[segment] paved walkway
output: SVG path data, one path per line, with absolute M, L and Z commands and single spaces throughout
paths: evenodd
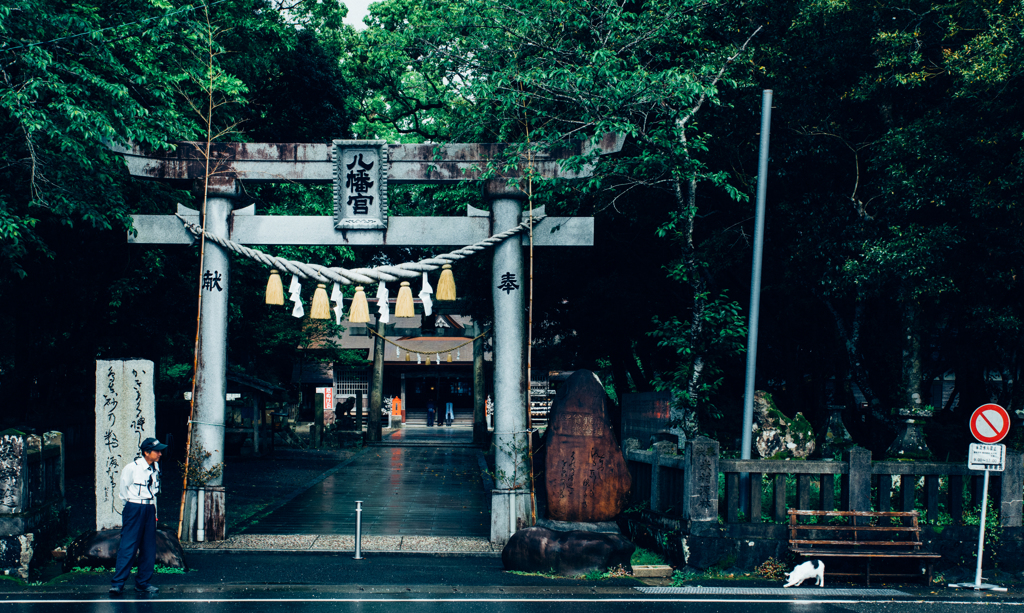
M 455 539 L 442 550 L 465 551 L 492 551 L 487 540 L 490 532 L 490 495 L 486 490 L 483 457 L 479 450 L 471 447 L 472 429 L 463 427 L 428 428 L 411 426 L 400 429 L 385 439 L 388 446 L 372 447 L 328 472 L 325 478 L 238 535 L 214 546 L 218 548 L 331 549 L 350 549 L 355 529 L 355 501 L 361 500 L 363 545 L 368 550 L 437 550 L 444 539 Z

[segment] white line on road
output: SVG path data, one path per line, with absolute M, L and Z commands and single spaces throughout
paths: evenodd
M 60 605 L 101 602 L 148 603 L 152 604 L 169 603 L 373 603 L 434 603 L 438 602 L 457 603 L 560 603 L 564 602 L 617 603 L 629 602 L 646 603 L 703 603 L 816 604 L 865 604 L 898 602 L 891 599 L 736 599 L 710 598 L 200 598 L 154 598 L 132 599 L 101 597 L 90 599 L 31 600 L 27 599 L 0 601 L 0 605 L 7 604 L 53 604 Z M 925 600 L 917 599 L 912 602 L 932 604 L 976 606 L 980 605 L 1021 606 L 1024 602 L 960 600 Z

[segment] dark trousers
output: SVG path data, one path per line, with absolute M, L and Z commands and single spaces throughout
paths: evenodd
M 135 583 L 136 587 L 148 587 L 154 571 L 156 548 L 156 506 L 126 502 L 122 514 L 122 529 L 115 573 L 112 579 L 112 586 L 122 588 L 131 570 L 131 561 L 138 550 L 138 568 Z

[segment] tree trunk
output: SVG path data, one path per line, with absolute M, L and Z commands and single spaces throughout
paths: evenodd
M 369 442 L 378 442 L 382 441 L 381 416 L 381 411 L 383 404 L 382 385 L 385 344 L 383 337 L 385 333 L 385 324 L 378 323 L 374 325 L 377 333 L 374 337 L 374 352 L 373 367 L 369 397 L 369 402 L 365 440 Z
M 903 333 L 902 368 L 902 380 L 904 408 L 918 408 L 923 406 L 921 390 L 922 373 L 921 350 L 921 335 L 918 323 L 919 309 L 916 301 L 907 290 L 902 290 L 901 295 L 901 329 Z
M 695 438 L 699 433 L 699 422 L 698 413 L 699 397 L 705 375 L 706 357 L 703 352 L 704 321 L 706 306 L 706 285 L 699 266 L 693 240 L 694 225 L 696 214 L 696 179 L 691 178 L 687 183 L 685 194 L 680 180 L 675 182 L 675 191 L 678 204 L 684 220 L 683 233 L 684 237 L 682 258 L 686 271 L 688 281 L 693 291 L 689 337 L 688 341 L 692 350 L 692 358 L 689 378 L 687 382 L 686 397 L 680 405 L 679 428 L 687 438 Z
M 859 350 L 860 331 L 863 319 L 864 307 L 863 302 L 858 298 L 854 308 L 854 316 L 848 331 L 845 320 L 831 300 L 823 296 L 819 296 L 832 315 L 836 328 L 844 349 L 852 378 L 869 404 L 869 410 L 874 418 L 885 423 L 890 423 L 888 417 L 882 410 L 881 403 L 870 384 L 868 371 L 864 363 L 865 361 Z

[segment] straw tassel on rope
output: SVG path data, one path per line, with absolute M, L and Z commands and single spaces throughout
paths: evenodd
M 283 283 L 278 269 L 272 269 L 267 284 L 265 299 L 265 303 L 269 305 L 284 305 L 284 300 Z
M 456 288 L 454 278 L 450 264 L 443 264 L 442 270 L 435 295 L 437 300 L 442 301 L 456 301 Z
M 315 291 L 310 314 L 310 319 L 330 319 L 330 310 L 328 296 L 325 283 L 318 283 Z
M 356 291 L 349 309 L 349 321 L 352 323 L 369 323 L 369 312 L 367 300 L 363 286 L 357 286 Z
M 395 316 L 404 318 L 415 317 L 413 298 L 409 282 L 403 280 L 400 287 L 396 305 Z

